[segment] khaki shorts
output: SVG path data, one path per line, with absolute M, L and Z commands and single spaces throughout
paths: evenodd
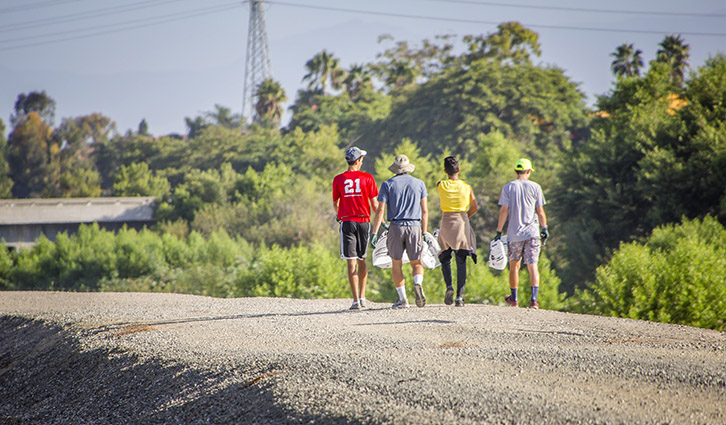
M 523 241 L 515 242 L 508 242 L 508 260 L 512 262 L 521 261 L 524 257 L 524 264 L 537 264 L 540 251 L 541 243 L 539 238 L 534 238 Z
M 394 260 L 402 260 L 404 249 L 408 257 L 411 261 L 420 260 L 424 245 L 422 230 L 420 225 L 406 226 L 400 226 L 392 223 L 388 231 L 386 244 L 389 256 Z

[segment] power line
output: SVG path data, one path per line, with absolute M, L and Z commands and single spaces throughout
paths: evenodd
M 490 25 L 497 25 L 502 22 L 457 18 L 451 18 L 395 13 L 332 7 L 290 3 L 273 0 L 268 2 L 268 4 L 329 11 L 335 12 L 361 14 L 377 16 L 394 17 L 402 18 L 448 22 L 479 24 Z M 593 27 L 584 27 L 538 24 L 526 24 L 521 24 L 526 27 L 562 30 L 623 33 L 658 34 L 664 34 L 677 33 L 682 35 L 695 36 L 703 36 L 726 37 L 726 33 L 691 32 L 646 30 Z
M 26 43 L 12 46 L 0 47 L 0 51 L 4 51 L 57 43 L 67 41 L 87 38 L 135 29 L 148 27 L 171 22 L 217 13 L 223 12 L 241 7 L 243 3 L 235 2 L 208 8 L 204 8 L 178 13 L 173 15 L 159 16 L 142 20 L 149 22 L 142 24 L 131 24 L 130 26 L 128 22 L 113 24 L 113 26 L 118 26 L 127 25 L 119 28 L 83 34 L 61 38 L 55 38 L 51 40 L 40 41 L 32 43 Z M 78 33 L 100 28 L 107 28 L 112 25 L 107 25 L 103 26 L 48 34 L 32 38 L 38 38 L 55 37 L 66 34 L 74 33 Z M 21 38 L 23 39 L 8 40 L 0 41 L 5 43 L 20 40 L 25 41 L 29 38 Z
M 187 0 L 155 0 L 151 1 L 145 0 L 134 3 L 126 4 L 119 6 L 99 9 L 72 14 L 57 16 L 31 21 L 22 22 L 1 27 L 0 32 L 8 32 L 37 27 L 42 26 L 42 27 L 87 19 L 100 17 L 113 14 L 133 11 L 152 7 L 156 7 L 164 4 L 178 2 Z
M 614 9 L 581 8 L 573 7 L 547 6 L 538 5 L 492 2 L 469 0 L 427 0 L 429 1 L 449 3 L 469 4 L 474 5 L 533 9 L 559 11 L 578 12 L 608 14 L 617 14 L 657 16 L 682 17 L 715 18 L 725 18 L 726 14 L 703 13 L 683 12 L 657 11 Z
M 141 20 L 127 21 L 101 26 L 45 34 L 37 36 L 0 40 L 0 43 L 24 42 L 33 39 L 53 38 L 54 39 L 0 47 L 0 51 L 5 51 L 81 39 L 153 26 L 161 24 L 225 11 L 240 7 L 249 0 L 234 3 L 230 3 L 168 15 L 162 15 Z M 408 14 L 300 4 L 273 0 L 266 3 L 275 5 L 320 10 L 343 13 L 350 13 L 389 17 L 435 21 L 491 25 L 497 25 L 502 22 L 493 21 Z M 554 25 L 538 24 L 522 24 L 527 27 L 561 30 L 625 33 L 653 34 L 676 33 L 691 36 L 726 37 L 726 33 L 663 31 Z M 115 11 L 128 11 L 148 6 L 141 6 L 142 1 L 121 6 L 80 13 L 75 15 L 64 15 L 60 19 L 77 20 L 109 14 Z M 53 0 L 0 9 L 0 12 L 7 13 L 48 6 L 56 6 L 84 0 Z M 570 8 L 563 8 L 552 6 L 531 6 L 532 8 L 611 13 L 617 12 L 642 14 L 651 12 L 639 11 L 620 11 L 600 9 Z M 435 1 L 497 6 L 530 7 L 522 4 L 509 4 L 468 0 L 428 0 Z M 182 0 L 157 0 L 152 4 L 146 3 L 150 7 Z M 42 22 L 54 22 L 50 20 L 38 20 L 15 25 L 28 25 Z M 663 12 L 659 14 L 669 14 L 673 12 Z M 726 16 L 716 14 L 708 16 Z M 701 14 L 690 14 L 695 17 Z M 113 30 L 108 27 L 119 27 Z M 13 30 L 21 29 L 14 26 Z M 56 37 L 70 35 L 63 38 Z M 101 31 L 90 32 L 97 29 Z
M 20 6 L 11 7 L 0 9 L 0 13 L 7 13 L 22 12 L 34 9 L 42 8 L 48 6 L 56 6 L 82 1 L 84 0 L 49 0 L 35 3 L 27 3 Z

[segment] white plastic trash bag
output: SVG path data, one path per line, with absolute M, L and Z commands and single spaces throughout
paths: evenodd
M 388 254 L 388 250 L 386 245 L 387 235 L 388 231 L 384 231 L 380 235 L 373 251 L 373 265 L 380 268 L 392 268 L 392 259 Z M 404 251 L 403 261 L 405 263 L 409 262 L 408 257 Z
M 506 268 L 507 260 L 506 236 L 504 236 L 500 239 L 495 241 L 490 242 L 489 267 L 498 270 L 503 270 Z
M 441 264 L 438 256 L 441 250 L 437 237 L 428 233 L 424 234 L 429 236 L 425 239 L 429 239 L 430 243 L 426 243 L 424 249 L 421 260 L 424 267 L 429 269 L 433 269 L 437 267 Z M 434 233 L 436 236 L 438 233 L 438 229 Z
M 386 243 L 388 231 L 384 231 L 380 236 L 373 251 L 373 265 L 380 268 L 392 268 L 392 260 L 388 253 Z M 430 233 L 426 233 L 433 242 L 430 244 L 426 244 L 422 253 L 421 260 L 422 266 L 431 270 L 440 265 L 438 254 L 440 247 L 437 241 Z M 404 249 L 402 260 L 403 264 L 409 263 L 410 261 Z

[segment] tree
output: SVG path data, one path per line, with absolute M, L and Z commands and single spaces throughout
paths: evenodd
M 7 141 L 5 137 L 5 125 L 2 119 L 0 119 L 0 199 L 9 198 L 12 196 L 12 189 L 13 183 L 10 177 L 10 169 L 7 160 L 7 152 L 8 150 Z
M 618 46 L 615 52 L 610 55 L 615 58 L 611 64 L 611 70 L 616 77 L 627 77 L 640 76 L 640 69 L 643 65 L 642 55 L 642 51 L 638 49 L 635 49 L 633 44 L 623 44 Z
M 481 36 L 465 36 L 463 40 L 467 43 L 469 52 L 465 57 L 468 62 L 484 58 L 489 59 L 493 59 L 502 63 L 510 63 L 518 65 L 531 64 L 531 55 L 539 57 L 541 55 L 541 51 L 538 39 L 538 34 L 524 27 L 517 22 L 507 22 L 498 25 L 498 31 L 485 37 Z
M 670 35 L 665 37 L 663 41 L 659 45 L 660 47 L 657 52 L 656 58 L 656 62 L 664 63 L 668 65 L 670 70 L 670 77 L 673 84 L 680 87 L 683 83 L 685 74 L 685 70 L 688 66 L 689 53 L 690 47 L 679 35 Z
M 446 35 L 437 37 L 435 41 L 423 40 L 421 47 L 411 47 L 407 41 L 397 41 L 393 47 L 387 49 L 382 53 L 377 55 L 379 62 L 370 65 L 372 73 L 382 80 L 389 89 L 400 89 L 412 85 L 420 80 L 424 81 L 430 76 L 439 72 L 450 62 L 453 46 L 449 41 L 454 36 Z M 378 43 L 394 39 L 390 35 L 379 36 Z
M 619 244 L 645 238 L 655 227 L 680 221 L 682 217 L 693 219 L 709 214 L 726 222 L 726 192 L 722 183 L 726 178 L 726 131 L 723 124 L 726 100 L 726 57 L 720 55 L 710 60 L 688 81 L 680 107 L 674 108 L 670 67 L 663 63 L 654 63 L 643 79 L 620 79 L 611 94 L 598 100 L 598 107 L 608 113 L 593 121 L 591 137 L 581 146 L 568 152 L 552 204 L 566 243 L 565 257 L 568 271 L 560 274 L 567 285 L 581 286 L 592 278 L 596 267 L 606 261 Z
M 388 151 L 403 138 L 410 138 L 418 143 L 424 153 L 438 155 L 448 148 L 452 154 L 461 156 L 476 150 L 476 140 L 480 135 L 498 131 L 507 138 L 520 141 L 525 148 L 524 152 L 536 158 L 555 158 L 557 153 L 570 144 L 578 141 L 578 133 L 586 121 L 583 97 L 575 85 L 564 76 L 564 71 L 556 68 L 543 68 L 529 64 L 505 65 L 498 61 L 481 58 L 468 63 L 459 59 L 422 84 L 412 87 L 394 98 L 390 114 L 378 123 L 364 139 L 371 152 Z
M 90 158 L 93 147 L 108 142 L 117 125 L 109 118 L 97 113 L 88 115 L 68 119 L 64 119 L 61 124 L 53 133 L 54 141 L 62 147 L 63 155 L 67 157 L 74 157 L 80 161 L 86 161 Z
M 215 125 L 224 127 L 230 129 L 239 128 L 242 122 L 242 118 L 240 114 L 232 114 L 230 109 L 217 104 L 215 106 L 215 111 L 209 112 L 206 115 L 209 120 Z
M 100 184 L 100 174 L 93 168 L 71 168 L 62 172 L 59 183 L 60 188 L 57 196 L 64 197 L 97 197 L 101 195 L 102 190 Z
M 712 217 L 708 216 L 701 220 L 685 220 L 677 225 L 664 225 L 656 228 L 643 244 L 637 242 L 622 244 L 606 264 L 598 268 L 595 281 L 587 290 L 577 293 L 572 302 L 574 309 L 579 312 L 687 325 L 713 329 L 721 331 L 726 330 L 726 305 L 723 301 L 726 297 L 726 279 L 723 272 L 726 267 L 726 229 Z
M 203 116 L 198 116 L 193 119 L 185 116 L 185 121 L 188 131 L 188 138 L 193 139 L 199 136 L 202 131 L 210 125 L 208 123 Z
M 278 124 L 282 117 L 282 104 L 287 101 L 286 95 L 281 85 L 272 79 L 267 79 L 258 86 L 256 95 L 257 101 L 255 106 L 256 114 L 256 118 L 270 121 Z
M 155 175 L 143 161 L 126 166 L 121 166 L 116 174 L 113 189 L 113 196 L 154 196 L 162 200 L 167 196 L 170 190 L 169 182 L 165 178 Z
M 137 133 L 141 136 L 150 136 L 148 123 L 147 122 L 144 117 L 140 123 L 139 124 Z
M 345 76 L 345 72 L 339 67 L 339 60 L 330 53 L 324 50 L 317 54 L 305 64 L 307 72 L 302 81 L 308 81 L 308 90 L 313 90 L 325 96 L 328 87 L 336 90 L 340 89 L 343 80 Z
M 7 158 L 10 165 L 10 174 L 14 184 L 12 192 L 14 197 L 18 198 L 37 197 L 41 196 L 48 185 L 54 179 L 55 171 L 51 160 L 61 149 L 51 141 L 52 130 L 49 125 L 43 121 L 38 113 L 33 111 L 28 113 L 17 125 L 10 135 Z
M 364 88 L 368 88 L 372 87 L 372 78 L 371 73 L 364 65 L 353 65 L 347 72 L 343 83 L 348 94 L 351 99 L 355 100 Z
M 52 127 L 55 114 L 55 101 L 47 95 L 45 91 L 40 92 L 31 92 L 27 94 L 20 94 L 17 98 L 14 109 L 14 114 L 10 117 L 11 125 L 14 127 L 30 113 L 33 112 L 37 113 L 41 119 Z

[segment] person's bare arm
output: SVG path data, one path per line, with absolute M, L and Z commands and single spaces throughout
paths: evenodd
M 497 232 L 502 232 L 508 217 L 508 207 L 506 206 L 502 206 L 500 210 L 500 211 L 497 228 Z
M 427 198 L 425 197 L 420 199 L 421 204 L 422 216 L 421 218 L 422 234 L 425 234 L 427 231 L 428 217 Z
M 473 216 L 478 210 L 478 205 L 474 196 L 473 193 L 470 196 L 470 207 L 467 213 L 469 217 Z
M 385 211 L 386 202 L 381 202 L 375 201 L 377 202 L 376 215 L 373 227 L 372 232 L 373 235 L 377 234 L 378 231 L 381 224 L 383 220 L 383 215 Z
M 372 211 L 375 213 L 377 213 L 379 203 L 376 197 L 372 197 L 374 198 L 370 198 L 371 211 Z
M 543 227 L 547 227 L 547 220 L 545 212 L 543 206 L 538 206 L 540 207 L 536 207 L 536 212 L 538 216 L 540 226 Z

